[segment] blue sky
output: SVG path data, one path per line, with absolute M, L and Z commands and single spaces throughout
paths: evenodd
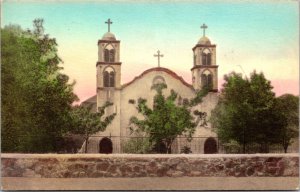
M 152 1 L 139 3 L 127 2 L 118 2 L 110 3 L 103 1 L 72 1 L 62 2 L 50 1 L 44 2 L 4 1 L 2 7 L 2 27 L 10 23 L 20 25 L 24 28 L 32 28 L 32 19 L 41 18 L 45 20 L 44 26 L 47 33 L 56 38 L 59 45 L 59 54 L 64 61 L 65 73 L 78 82 L 75 88 L 81 99 L 85 99 L 95 93 L 95 79 L 96 75 L 95 64 L 97 60 L 97 42 L 107 30 L 107 25 L 103 24 L 109 17 L 113 22 L 111 30 L 121 42 L 122 82 L 125 83 L 146 69 L 157 66 L 157 62 L 153 55 L 159 48 L 165 56 L 161 61 L 162 66 L 169 68 L 184 77 L 187 81 L 191 80 L 190 68 L 192 67 L 192 48 L 203 34 L 199 27 L 205 22 L 208 26 L 206 34 L 213 43 L 217 44 L 217 63 L 219 67 L 219 76 L 220 82 L 224 74 L 234 71 L 241 72 L 241 68 L 236 66 L 240 64 L 248 75 L 252 70 L 263 71 L 268 79 L 272 80 L 275 90 L 279 95 L 285 92 L 298 93 L 299 59 L 299 24 L 298 1 L 189 1 L 173 3 L 165 1 L 159 3 Z M 284 83 L 290 84 L 288 88 Z

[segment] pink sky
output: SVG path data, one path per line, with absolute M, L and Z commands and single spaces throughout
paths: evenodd
M 284 94 L 289 93 L 296 95 L 299 95 L 299 80 L 295 79 L 273 79 L 275 80 L 271 80 L 271 83 L 274 88 L 273 89 L 277 97 Z M 90 83 L 90 81 L 85 81 L 87 82 L 82 82 L 81 89 L 78 89 L 77 85 L 76 87 L 75 85 L 75 92 L 79 97 L 81 102 L 87 99 L 96 94 L 96 92 L 95 83 Z M 124 84 L 127 82 L 131 81 L 134 77 L 139 75 L 142 71 L 135 70 L 134 69 L 132 74 L 123 74 L 122 80 L 122 84 Z M 186 82 L 191 83 L 191 75 L 189 71 L 185 72 L 182 71 L 178 72 L 175 71 L 178 75 L 183 77 L 184 78 Z M 219 77 L 218 81 L 219 89 L 220 91 L 224 82 L 224 81 L 222 77 Z

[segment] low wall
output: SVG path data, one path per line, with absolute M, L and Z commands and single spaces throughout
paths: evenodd
M 260 176 L 284 176 L 299 177 L 299 159 L 298 154 L 219 154 L 208 155 L 198 154 L 177 154 L 172 155 L 160 154 L 139 155 L 127 154 L 112 154 L 108 155 L 102 154 L 1 154 L 2 177 L 55 177 L 59 178 L 80 177 L 158 177 L 167 176 L 171 177 L 188 176 L 203 176 L 207 177 L 224 176 L 246 177 L 249 176 L 253 177 Z

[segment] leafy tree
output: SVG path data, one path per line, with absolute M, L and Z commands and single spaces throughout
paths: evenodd
M 241 75 L 234 72 L 224 77 L 225 80 L 218 104 L 212 112 L 211 119 L 212 124 L 216 131 L 220 140 L 224 143 L 231 143 L 235 141 L 243 146 L 243 153 L 246 153 L 246 146 L 257 143 L 260 145 L 260 152 L 268 152 L 268 148 L 270 144 L 278 142 L 278 134 L 279 130 L 282 125 L 282 117 L 274 110 L 275 104 L 275 95 L 272 91 L 272 87 L 269 81 L 264 77 L 263 73 L 257 73 L 254 71 L 251 75 L 250 79 L 244 79 Z
M 167 98 L 163 95 L 162 90 L 168 86 L 165 84 L 157 84 L 152 87 L 156 92 L 154 99 L 153 108 L 148 107 L 145 99 L 139 97 L 136 109 L 137 108 L 138 112 L 143 115 L 144 119 L 139 119 L 135 116 L 131 117 L 130 121 L 131 125 L 134 125 L 130 127 L 131 132 L 137 131 L 145 133 L 149 138 L 150 143 L 159 146 L 162 142 L 166 147 L 166 152 L 170 153 L 171 149 L 171 145 L 178 135 L 186 135 L 190 140 L 195 130 L 196 125 L 198 125 L 194 122 L 194 118 L 191 114 L 191 110 L 190 107 L 196 105 L 197 102 L 202 102 L 201 98 L 207 94 L 209 90 L 204 89 L 198 93 L 196 97 L 182 105 L 176 105 L 176 100 L 178 95 L 175 91 L 171 90 L 170 94 Z M 204 116 L 199 112 L 195 114 L 197 114 L 201 114 L 203 119 Z M 198 115 L 198 120 L 201 117 Z
M 60 67 L 61 61 L 57 54 L 57 44 L 55 38 L 50 38 L 48 34 L 44 34 L 43 19 L 36 19 L 34 22 L 34 31 L 29 30 L 25 31 L 19 26 L 12 25 L 4 27 L 1 31 L 2 45 L 1 43 L 2 54 L 1 78 L 2 84 L 1 89 L 2 97 L 1 106 L 2 130 L 2 150 L 6 152 L 45 152 L 58 151 L 57 140 L 62 137 L 67 130 L 70 120 L 71 105 L 78 98 L 73 92 L 74 82 L 70 83 L 67 75 L 61 73 L 62 67 Z
M 284 119 L 284 124 L 281 128 L 280 133 L 280 140 L 286 154 L 289 145 L 293 143 L 293 138 L 295 138 L 299 136 L 299 97 L 291 94 L 285 94 L 281 96 L 276 98 L 276 104 L 275 111 L 281 115 Z
M 98 112 L 94 113 L 91 112 L 91 107 L 75 106 L 73 110 L 72 117 L 73 127 L 71 131 L 71 133 L 84 135 L 85 143 L 85 153 L 87 153 L 87 148 L 89 136 L 100 131 L 104 131 L 109 124 L 111 123 L 114 118 L 116 114 L 114 113 L 108 116 L 106 116 L 103 120 L 102 117 L 105 112 L 105 108 L 109 107 L 109 106 L 113 105 L 112 103 L 108 102 L 106 102 L 103 106 L 98 109 Z

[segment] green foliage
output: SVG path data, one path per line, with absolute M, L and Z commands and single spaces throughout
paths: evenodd
M 229 142 L 225 143 L 224 146 L 226 152 L 229 153 L 239 153 L 240 151 L 240 145 L 237 141 L 233 140 L 229 140 Z
M 113 120 L 116 115 L 114 112 L 113 114 L 106 116 L 103 120 L 102 116 L 103 116 L 105 112 L 105 108 L 106 108 L 114 104 L 107 101 L 103 106 L 98 109 L 98 112 L 92 113 L 91 110 L 91 106 L 89 107 L 79 106 L 75 106 L 73 109 L 72 116 L 72 120 L 71 122 L 73 123 L 72 128 L 70 131 L 71 133 L 76 134 L 84 135 L 86 145 L 85 147 L 85 151 L 87 151 L 87 145 L 88 139 L 91 135 L 96 133 L 100 131 L 104 131 L 106 128 Z
M 146 154 L 151 153 L 154 146 L 149 140 L 149 138 L 143 137 L 132 137 L 125 143 L 124 147 L 124 151 L 125 153 L 140 154 Z
M 170 95 L 166 98 L 161 91 L 167 87 L 165 84 L 157 84 L 152 87 L 156 92 L 156 95 L 154 96 L 153 109 L 149 108 L 145 99 L 139 98 L 138 100 L 138 104 L 136 108 L 140 114 L 145 118 L 139 120 L 136 116 L 131 117 L 130 122 L 132 126 L 130 128 L 132 132 L 136 132 L 136 131 L 145 133 L 149 136 L 149 140 L 153 145 L 163 143 L 166 147 L 169 153 L 172 144 L 176 137 L 180 135 L 184 135 L 188 138 L 191 138 L 197 124 L 194 122 L 194 118 L 191 114 L 188 104 L 184 105 L 177 106 L 175 103 L 178 95 L 175 91 L 171 90 Z M 196 100 L 200 102 L 200 98 Z M 196 101 L 193 102 L 196 103 Z
M 82 134 L 86 136 L 93 134 L 100 131 L 104 131 L 107 126 L 111 123 L 114 118 L 116 114 L 114 112 L 112 115 L 106 116 L 103 120 L 102 118 L 103 114 L 104 116 L 105 108 L 110 106 L 114 104 L 107 102 L 101 107 L 100 107 L 98 112 L 92 113 L 91 111 L 91 107 L 77 106 L 76 105 L 73 109 L 72 115 L 73 129 L 70 131 L 75 134 Z
M 274 110 L 275 104 L 275 95 L 272 91 L 272 87 L 270 81 L 266 80 L 262 73 L 258 74 L 254 71 L 251 75 L 250 79 L 243 79 L 240 74 L 232 73 L 224 77 L 225 80 L 218 104 L 212 112 L 211 119 L 212 124 L 216 131 L 220 140 L 224 143 L 235 141 L 243 146 L 243 152 L 246 153 L 246 145 L 257 143 L 261 146 L 260 152 L 268 152 L 268 145 L 274 143 L 278 143 L 278 133 L 283 124 L 282 117 Z
M 190 100 L 192 101 L 186 103 L 189 104 L 192 108 L 192 106 L 196 106 L 198 104 L 202 102 L 202 100 L 208 93 L 211 88 L 209 87 L 204 87 L 196 93 L 196 97 Z
M 70 120 L 71 104 L 78 98 L 73 93 L 73 87 L 74 83 L 68 83 L 69 77 L 59 71 L 63 68 L 60 67 L 61 60 L 57 54 L 57 44 L 55 39 L 43 34 L 43 20 L 38 19 L 34 21 L 34 32 L 28 31 L 23 31 L 21 27 L 12 25 L 4 27 L 1 31 L 1 56 L 2 60 L 1 73 L 1 78 L 2 84 L 1 89 L 2 99 L 1 103 L 2 133 L 2 151 L 7 152 L 52 152 L 60 150 L 57 142 L 67 130 Z
M 276 101 L 276 106 L 275 111 L 277 111 L 284 119 L 284 124 L 281 128 L 280 133 L 280 140 L 285 152 L 287 152 L 287 149 L 290 144 L 292 144 L 293 140 L 291 139 L 299 137 L 299 97 L 291 94 L 285 94 L 275 99 L 277 100 Z

